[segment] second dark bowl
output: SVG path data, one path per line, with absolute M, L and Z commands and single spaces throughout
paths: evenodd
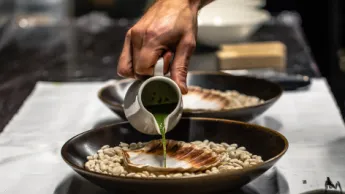
M 221 111 L 183 111 L 183 117 L 201 117 L 216 118 L 236 120 L 248 122 L 252 120 L 263 113 L 279 99 L 282 93 L 281 87 L 277 84 L 264 79 L 245 76 L 236 76 L 218 72 L 189 72 L 187 82 L 187 86 L 197 86 L 208 89 L 214 89 L 223 91 L 230 90 L 236 90 L 241 93 L 252 96 L 255 96 L 266 101 L 262 104 L 248 107 Z M 122 106 L 124 97 L 129 86 L 133 83 L 134 79 L 124 79 L 111 84 L 111 83 L 101 88 L 98 94 L 99 99 L 109 108 L 123 119 L 125 119 L 124 112 Z

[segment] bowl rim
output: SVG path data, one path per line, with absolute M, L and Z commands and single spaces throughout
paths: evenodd
M 86 170 L 85 168 L 82 168 L 69 161 L 66 157 L 67 152 L 66 150 L 69 143 L 79 137 L 85 134 L 90 133 L 94 133 L 105 128 L 113 126 L 117 126 L 130 123 L 128 121 L 120 122 L 113 124 L 105 125 L 101 127 L 91 129 L 78 134 L 74 136 L 65 142 L 61 149 L 60 153 L 62 157 L 66 164 L 67 164 L 76 171 L 80 171 L 86 174 L 90 175 L 109 180 L 117 180 L 124 181 L 122 180 L 135 181 L 139 180 L 148 181 L 146 180 L 153 181 L 179 181 L 187 179 L 190 180 L 200 180 L 219 177 L 233 176 L 252 171 L 261 167 L 273 161 L 281 158 L 287 151 L 289 147 L 289 143 L 286 137 L 277 131 L 269 128 L 254 124 L 232 120 L 224 119 L 211 118 L 191 117 L 184 117 L 180 119 L 186 120 L 199 121 L 197 120 L 207 121 L 229 123 L 233 123 L 241 125 L 249 125 L 254 127 L 259 130 L 261 130 L 269 133 L 273 133 L 281 138 L 284 142 L 284 148 L 280 153 L 258 165 L 242 169 L 214 174 L 210 174 L 205 176 L 179 177 L 159 177 L 161 178 L 153 177 L 127 177 L 108 175 Z
M 216 113 L 220 114 L 228 112 L 244 111 L 253 108 L 258 108 L 278 100 L 282 95 L 283 94 L 283 90 L 281 86 L 271 81 L 265 79 L 247 76 L 239 75 L 234 75 L 222 72 L 214 71 L 208 72 L 210 71 L 191 71 L 187 73 L 189 74 L 196 75 L 216 75 L 227 76 L 240 77 L 246 79 L 251 79 L 263 81 L 272 85 L 278 89 L 279 91 L 278 95 L 265 101 L 261 104 L 245 107 L 229 109 L 227 110 L 217 110 L 219 111 L 211 110 L 183 110 L 183 114 L 209 114 Z M 107 89 L 113 85 L 111 84 L 105 84 L 105 85 L 101 87 L 98 91 L 98 97 L 103 103 L 112 108 L 123 111 L 123 109 L 122 104 L 118 103 L 113 103 L 102 96 L 102 93 Z M 131 80 L 135 80 L 131 78 L 127 78 L 120 80 L 116 80 L 117 84 L 120 84 L 124 82 L 128 82 Z
M 228 5 L 243 7 L 248 8 L 246 7 L 251 8 L 261 8 L 266 5 L 266 0 L 248 0 L 247 3 L 246 5 L 246 3 L 242 4 L 243 1 L 238 1 L 241 3 L 239 4 L 234 4 L 239 2 L 235 2 L 238 0 L 224 0 L 222 1 L 217 2 L 219 1 L 217 1 L 212 3 L 211 6 L 212 4 L 223 5 L 224 3 L 226 4 L 230 4 Z
M 238 27 L 252 25 L 250 26 L 257 25 L 269 21 L 272 17 L 270 13 L 267 11 L 262 9 L 248 8 L 250 7 L 242 9 L 247 11 L 247 13 L 253 12 L 252 13 L 257 13 L 257 17 L 254 17 L 254 19 L 241 21 L 240 20 L 236 22 L 236 21 L 233 23 L 227 23 L 225 22 L 220 25 L 215 25 L 214 23 L 208 22 L 198 22 L 198 27 L 215 27 L 219 28 L 224 27 L 228 28 L 231 27 Z M 198 20 L 201 20 L 202 14 L 203 13 L 201 9 L 201 12 L 198 17 Z

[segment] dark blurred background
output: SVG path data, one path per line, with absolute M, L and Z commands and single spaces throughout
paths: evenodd
M 291 10 L 296 11 L 301 15 L 302 21 L 302 27 L 309 45 L 322 76 L 326 77 L 328 81 L 332 91 L 344 116 L 345 113 L 345 51 L 344 53 L 345 46 L 345 0 L 323 0 L 317 1 L 295 0 L 267 0 L 267 4 L 265 8 L 273 14 L 276 14 L 284 10 Z
M 345 4 L 344 0 L 323 0 L 317 1 L 295 0 L 267 0 L 264 9 L 268 10 L 272 15 L 276 15 L 284 11 L 295 11 L 300 14 L 302 22 L 302 29 L 308 44 L 321 73 L 328 81 L 332 91 L 342 112 L 343 116 L 345 115 L 345 36 L 344 32 L 345 24 Z M 80 16 L 94 10 L 99 10 L 106 11 L 112 18 L 121 17 L 134 18 L 140 16 L 148 3 L 146 0 L 128 0 L 124 1 L 114 0 L 96 0 L 90 1 L 80 0 L 76 0 L 75 13 L 76 16 Z M 131 6 L 135 4 L 137 6 Z
M 0 83 L 4 83 L 0 90 L 3 94 L 10 95 L 9 90 L 21 91 L 13 89 L 13 83 L 25 79 L 33 81 L 40 80 L 44 77 L 48 80 L 53 76 L 49 73 L 55 71 L 55 75 L 70 73 L 77 76 L 81 74 L 96 76 L 96 71 L 105 77 L 112 77 L 116 74 L 105 67 L 114 67 L 121 48 L 122 41 L 126 28 L 117 26 L 108 31 L 95 36 L 88 32 L 75 35 L 83 47 L 77 51 L 73 48 L 63 55 L 60 47 L 51 49 L 40 46 L 40 51 L 25 49 L 41 45 L 52 45 L 51 43 L 46 44 L 49 40 L 58 42 L 58 37 L 67 30 L 57 30 L 53 25 L 54 21 L 47 21 L 43 16 L 36 25 L 45 25 L 49 27 L 25 28 L 30 18 L 21 22 L 16 18 L 19 28 L 10 29 L 11 22 L 3 23 L 8 18 L 13 17 L 14 13 L 25 18 L 33 12 L 43 12 L 59 21 L 67 21 L 65 12 L 72 13 L 67 15 L 75 17 L 83 16 L 93 11 L 100 11 L 115 19 L 126 18 L 129 25 L 143 14 L 145 10 L 153 0 L 26 0 L 0 0 L 0 37 Z M 316 1 L 296 0 L 266 0 L 266 5 L 262 8 L 268 10 L 274 17 L 284 11 L 295 11 L 301 16 L 301 30 L 305 36 L 306 43 L 321 73 L 327 79 L 344 119 L 345 117 L 345 33 L 345 4 L 344 0 L 320 0 Z M 70 64 L 82 64 L 87 67 L 83 71 L 72 65 L 68 67 L 74 71 L 61 71 L 66 65 L 64 59 L 72 55 L 71 51 L 79 55 L 80 51 L 84 52 L 79 62 L 75 62 Z M 102 25 L 106 25 L 107 21 L 95 21 L 91 25 L 89 20 L 83 20 L 85 26 Z M 7 112 L 15 112 L 20 103 L 12 105 Z M 67 39 L 67 47 L 73 44 L 74 39 Z M 104 63 L 101 69 L 93 64 L 100 64 L 99 60 Z M 283 39 L 289 39 L 291 31 L 288 31 Z M 15 37 L 16 43 L 9 41 L 11 37 Z M 28 89 L 25 96 L 32 90 Z M 201 57 L 200 61 L 206 61 Z M 9 95 L 7 99 L 13 99 Z M 23 85 L 22 89 L 28 87 Z M 43 53 L 48 53 L 43 57 Z

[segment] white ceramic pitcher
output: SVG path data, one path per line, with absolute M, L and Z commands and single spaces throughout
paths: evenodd
M 145 107 L 146 106 L 168 103 L 170 102 L 176 103 L 175 109 L 165 118 L 164 123 L 165 128 L 166 132 L 170 131 L 176 126 L 180 119 L 182 115 L 183 108 L 182 95 L 180 90 L 177 84 L 173 80 L 168 77 L 164 77 L 164 62 L 162 58 L 157 61 L 157 63 L 155 67 L 154 76 L 149 78 L 145 80 L 136 80 L 129 88 L 125 96 L 124 102 L 123 106 L 125 115 L 129 122 L 134 128 L 143 133 L 152 135 L 156 135 L 161 134 L 159 127 L 152 113 L 148 111 Z M 160 100 L 161 99 L 167 99 L 167 102 Z

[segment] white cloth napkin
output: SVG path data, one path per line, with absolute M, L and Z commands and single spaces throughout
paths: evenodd
M 71 193 L 76 194 L 107 193 L 101 189 L 78 177 L 63 161 L 60 155 L 60 150 L 64 142 L 75 135 L 91 128 L 101 121 L 119 119 L 97 99 L 97 92 L 104 83 L 99 82 L 85 83 L 61 83 L 39 82 L 32 93 L 18 112 L 0 135 L 0 193 L 66 194 Z M 291 144 L 288 151 L 274 168 L 248 185 L 247 188 L 263 194 L 295 194 L 324 188 L 325 178 L 330 177 L 332 181 L 345 184 L 345 128 L 334 100 L 324 79 L 314 79 L 310 90 L 299 92 L 286 92 L 276 104 L 253 122 L 277 130 L 286 136 Z M 255 193 L 245 191 L 243 193 Z

